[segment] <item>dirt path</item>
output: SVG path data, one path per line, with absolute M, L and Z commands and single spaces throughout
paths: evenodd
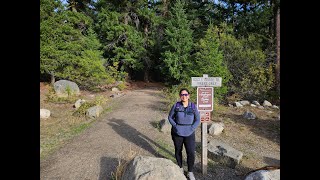
M 162 138 L 171 144 L 171 140 L 169 134 L 164 134 L 158 131 L 151 123 L 161 120 L 165 114 L 161 113 L 161 105 L 164 105 L 163 100 L 160 96 L 160 91 L 154 88 L 149 88 L 131 91 L 125 95 L 114 100 L 112 112 L 105 114 L 88 129 L 82 134 L 71 141 L 65 146 L 40 163 L 40 173 L 41 179 L 78 179 L 102 180 L 111 179 L 111 174 L 116 168 L 118 164 L 118 159 L 126 156 L 130 148 L 134 151 L 142 155 L 157 156 L 156 147 L 161 148 L 157 141 Z
M 134 152 L 138 155 L 144 155 L 158 157 L 162 157 L 161 154 L 166 154 L 174 158 L 173 144 L 169 133 L 162 133 L 155 127 L 155 123 L 167 117 L 166 109 L 163 95 L 161 90 L 155 87 L 146 87 L 128 91 L 124 96 L 111 100 L 112 111 L 101 116 L 91 127 L 68 143 L 50 156 L 44 159 L 40 163 L 40 178 L 43 180 L 51 180 L 55 179 L 68 180 L 108 180 L 112 179 L 112 174 L 118 165 L 118 159 L 125 159 L 129 152 Z M 279 120 L 267 118 L 260 118 L 250 121 L 243 119 L 241 115 L 245 109 L 236 109 L 227 107 L 224 111 L 219 111 L 226 125 L 226 132 L 219 136 L 215 137 L 208 137 L 208 140 L 215 138 L 219 139 L 244 152 L 243 162 L 234 169 L 216 163 L 208 164 L 208 175 L 203 177 L 201 173 L 201 152 L 199 149 L 201 142 L 201 127 L 197 127 L 196 134 L 197 154 L 195 162 L 194 172 L 197 179 L 206 180 L 212 179 L 219 180 L 223 180 L 227 179 L 238 180 L 242 179 L 242 174 L 256 168 L 266 165 L 280 165 L 280 134 L 271 132 L 276 132 L 280 131 Z M 185 161 L 185 149 L 183 153 Z

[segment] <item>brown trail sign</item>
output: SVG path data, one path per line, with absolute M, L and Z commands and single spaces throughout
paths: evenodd
M 213 109 L 213 87 L 198 87 L 197 90 L 197 106 L 199 111 L 212 111 Z
M 207 138 L 207 122 L 210 122 L 210 115 L 212 110 L 213 112 L 213 102 L 214 96 L 213 91 L 213 87 L 221 87 L 222 78 L 220 77 L 208 77 L 208 75 L 203 73 L 203 77 L 191 77 L 191 82 L 192 80 L 191 86 L 195 87 L 196 85 L 197 89 L 197 107 L 199 111 L 200 115 L 201 125 L 201 140 L 202 148 L 201 161 L 202 173 L 203 175 L 207 175 L 207 143 L 208 145 Z

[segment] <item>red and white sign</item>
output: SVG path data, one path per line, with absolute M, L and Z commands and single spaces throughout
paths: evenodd
M 213 87 L 198 87 L 197 90 L 197 107 L 199 111 L 213 111 Z
M 210 122 L 211 117 L 210 119 L 210 113 L 211 115 L 210 111 L 200 111 L 200 119 L 201 123 L 208 122 Z

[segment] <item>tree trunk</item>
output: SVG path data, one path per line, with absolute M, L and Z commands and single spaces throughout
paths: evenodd
M 51 79 L 51 85 L 54 85 L 55 81 L 55 78 L 54 73 L 50 73 Z
M 124 17 L 124 24 L 127 25 L 128 25 L 128 20 L 129 16 L 127 12 Z
M 269 33 L 272 38 L 274 37 L 274 29 L 275 25 L 274 27 L 275 18 L 272 19 L 274 20 L 270 20 L 269 27 Z M 275 13 L 274 8 L 275 10 L 274 6 L 275 6 L 274 0 L 270 0 L 270 6 L 273 10 L 274 14 Z
M 168 15 L 168 6 L 169 2 L 168 1 L 170 0 L 163 0 L 163 11 L 162 15 L 163 17 L 167 17 Z
M 144 62 L 145 66 L 144 77 L 144 82 L 149 82 L 149 73 L 150 65 L 149 58 L 147 57 L 145 58 L 144 58 L 145 60 L 145 64 Z M 145 39 L 144 46 L 147 50 L 148 44 L 147 45 L 148 40 L 148 26 L 149 25 L 145 24 L 144 29 Z
M 278 92 L 280 92 L 280 9 L 279 7 L 277 11 L 276 26 L 276 33 L 277 49 L 276 66 L 276 87 Z
M 233 27 L 235 27 L 235 11 L 236 13 L 235 7 L 235 3 L 233 2 L 231 2 L 231 12 L 232 10 L 231 15 L 231 22 Z M 235 28 L 234 29 L 235 31 Z
M 144 82 L 147 82 L 148 84 L 149 80 L 149 70 L 147 67 L 144 72 Z
M 72 12 L 77 12 L 76 6 L 77 2 L 74 0 L 73 0 L 69 2 L 69 6 L 70 6 Z
M 77 12 L 76 8 L 73 6 L 71 7 L 72 11 L 73 12 Z

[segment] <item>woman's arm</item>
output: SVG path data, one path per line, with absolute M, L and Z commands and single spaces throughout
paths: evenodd
M 195 119 L 193 125 L 191 126 L 194 130 L 199 126 L 200 122 L 200 114 L 196 106 L 195 108 L 195 112 L 194 117 Z
M 168 119 L 171 125 L 174 127 L 177 125 L 174 120 L 175 116 L 174 118 L 175 114 L 175 108 L 176 104 L 174 104 L 171 109 L 168 116 Z

